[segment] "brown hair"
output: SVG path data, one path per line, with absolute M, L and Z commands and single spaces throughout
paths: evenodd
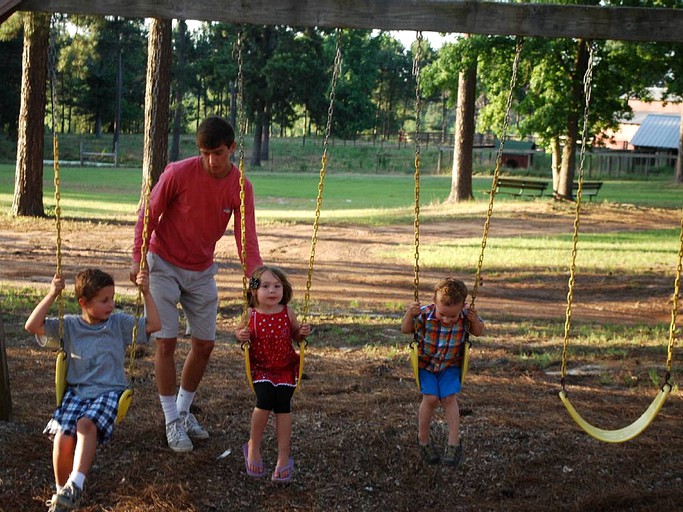
M 107 286 L 114 286 L 114 280 L 111 275 L 98 269 L 86 269 L 79 272 L 75 278 L 75 295 L 78 300 L 82 298 L 89 301 L 103 288 Z
M 199 149 L 206 149 L 210 150 L 215 149 L 224 144 L 229 148 L 233 145 L 235 138 L 234 128 L 227 121 L 220 117 L 216 116 L 212 116 L 205 119 L 199 126 L 196 135 L 196 144 Z
M 265 265 L 256 268 L 253 272 L 250 281 L 250 285 L 247 294 L 249 307 L 257 307 L 258 305 L 257 295 L 256 291 L 260 286 L 260 278 L 265 272 L 269 271 L 283 284 L 283 295 L 280 304 L 285 305 L 289 303 L 293 295 L 293 289 L 291 284 L 283 270 L 278 267 Z
M 438 282 L 434 289 L 434 301 L 437 302 L 437 295 L 441 293 L 441 303 L 447 306 L 464 303 L 468 294 L 468 290 L 464 282 L 458 279 L 449 277 Z

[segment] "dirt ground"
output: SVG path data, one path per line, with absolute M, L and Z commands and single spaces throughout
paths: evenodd
M 197 444 L 192 454 L 174 454 L 164 445 L 163 420 L 154 383 L 153 347 L 144 347 L 135 364 L 135 398 L 131 410 L 110 444 L 100 449 L 88 480 L 84 511 L 411 511 L 434 510 L 479 511 L 626 511 L 683 510 L 683 402 L 676 388 L 652 425 L 640 436 L 624 444 L 604 444 L 589 437 L 573 423 L 559 400 L 559 361 L 552 361 L 544 370 L 528 361 L 541 352 L 560 354 L 567 276 L 548 273 L 484 272 L 477 303 L 488 329 L 474 346 L 470 374 L 459 398 L 464 462 L 456 469 L 422 464 L 416 452 L 416 418 L 419 396 L 406 361 L 408 340 L 399 330 L 401 307 L 413 298 L 413 262 L 389 259 L 381 253 L 414 240 L 412 227 L 327 226 L 323 223 L 319 235 L 311 293 L 313 333 L 306 360 L 305 380 L 293 403 L 293 449 L 295 472 L 292 484 L 281 486 L 246 476 L 240 446 L 247 440 L 254 401 L 243 374 L 242 353 L 230 333 L 240 310 L 241 283 L 233 241 L 228 235 L 218 245 L 220 309 L 218 341 L 193 409 L 212 437 Z M 0 422 L 0 511 L 41 511 L 52 490 L 50 442 L 40 433 L 53 409 L 53 357 L 21 331 L 25 314 L 5 309 L 5 331 L 15 422 Z M 571 362 L 577 374 L 568 384 L 573 402 L 588 420 L 606 428 L 617 428 L 637 419 L 657 392 L 647 376 L 652 368 L 662 373 L 667 350 L 649 347 L 621 348 L 598 358 L 599 370 L 580 372 L 583 360 Z M 645 275 L 580 275 L 575 322 L 669 325 L 672 272 L 656 270 Z M 4 219 L 0 219 L 0 282 L 4 285 L 45 291 L 55 265 L 53 222 Z M 72 275 L 79 267 L 96 266 L 114 273 L 120 294 L 133 294 L 127 282 L 132 225 L 65 221 L 62 231 L 65 275 Z M 294 282 L 297 300 L 303 297 L 309 258 L 311 226 L 272 224 L 258 228 L 264 261 L 285 267 Z M 677 212 L 628 207 L 591 205 L 584 216 L 584 231 L 619 232 L 681 225 Z M 490 237 L 530 233 L 572 233 L 571 209 L 536 201 L 493 222 Z M 475 217 L 422 224 L 420 244 L 428 245 L 447 238 L 481 236 L 483 219 Z M 420 274 L 422 301 L 428 301 L 433 283 L 451 270 L 424 267 Z M 273 424 L 264 442 L 264 460 L 270 471 L 276 458 Z M 433 427 L 433 440 L 443 446 L 447 435 L 444 414 L 438 412 Z M 680 375 L 682 354 L 674 352 L 673 381 Z M 178 366 L 188 348 L 185 339 L 179 343 Z M 588 345 L 581 350 L 595 363 L 596 355 Z M 473 271 L 461 275 L 471 288 Z M 548 322 L 557 326 L 548 340 Z

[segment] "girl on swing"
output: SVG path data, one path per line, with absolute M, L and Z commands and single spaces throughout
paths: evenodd
M 271 411 L 275 413 L 276 432 L 278 448 L 278 460 L 271 479 L 276 482 L 286 483 L 290 481 L 293 469 L 293 459 L 291 455 L 291 400 L 295 390 L 298 376 L 299 358 L 292 345 L 292 341 L 300 341 L 311 333 L 311 324 L 300 324 L 295 313 L 288 305 L 293 295 L 292 286 L 282 269 L 271 266 L 262 266 L 255 269 L 249 282 L 247 318 L 236 328 L 235 335 L 241 343 L 249 342 L 250 367 L 252 380 L 257 402 L 252 414 L 250 440 L 242 446 L 247 475 L 254 477 L 264 477 L 265 470 L 261 455 L 261 442 Z
M 94 459 L 97 444 L 105 444 L 111 439 L 117 414 L 119 397 L 128 385 L 125 373 L 125 352 L 127 345 L 131 344 L 136 316 L 114 311 L 115 280 L 108 274 L 98 269 L 87 269 L 78 273 L 75 280 L 75 295 L 81 309 L 80 315 L 65 315 L 62 322 L 57 318 L 47 318 L 48 311 L 65 287 L 65 280 L 59 274 L 53 277 L 49 292 L 35 308 L 25 323 L 25 330 L 34 335 L 41 346 L 60 347 L 60 322 L 63 326 L 63 342 L 67 357 L 67 387 L 62 401 L 43 432 L 53 437 L 53 461 L 56 490 L 48 504 L 50 512 L 61 512 L 78 508 L 82 499 L 85 479 Z M 138 320 L 137 343 L 147 342 L 150 334 L 162 328 L 159 316 L 150 292 L 147 269 L 137 274 L 137 283 L 143 295 L 146 314 Z

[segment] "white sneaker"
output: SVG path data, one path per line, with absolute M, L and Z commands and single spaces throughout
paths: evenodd
M 193 445 L 185 429 L 183 419 L 178 419 L 166 425 L 166 435 L 169 447 L 176 452 L 189 452 L 193 450 Z
M 192 413 L 186 412 L 180 412 L 180 421 L 182 422 L 186 432 L 189 437 L 194 440 L 204 440 L 209 438 L 209 434 L 198 422 L 196 418 Z

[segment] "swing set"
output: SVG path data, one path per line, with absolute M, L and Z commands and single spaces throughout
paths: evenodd
M 680 244 L 674 289 L 664 383 L 648 408 L 636 421 L 620 429 L 609 430 L 596 427 L 584 419 L 570 402 L 566 386 L 573 295 L 576 272 L 576 260 L 579 232 L 582 192 L 593 64 L 593 47 L 589 44 L 589 63 L 584 79 L 585 106 L 573 235 L 562 355 L 561 388 L 559 395 L 571 418 L 588 434 L 601 441 L 613 443 L 625 442 L 639 435 L 649 426 L 661 409 L 672 390 L 671 375 L 683 254 L 683 218 L 681 224 Z M 329 98 L 328 118 L 326 127 L 311 244 L 302 321 L 305 322 L 309 312 L 310 293 L 327 163 L 328 140 L 330 135 L 336 83 L 341 68 L 340 30 L 338 29 L 333 73 Z M 484 256 L 502 162 L 502 157 L 522 46 L 522 39 L 518 37 L 501 140 L 498 150 L 479 255 L 471 297 L 471 308 L 476 303 L 483 265 Z M 420 181 L 421 160 L 419 135 L 421 102 L 419 77 L 421 32 L 417 34 L 418 42 L 413 71 L 416 77 L 416 110 L 414 196 L 414 295 L 416 301 L 419 295 Z M 244 317 L 247 310 L 247 281 L 245 264 L 244 187 L 244 145 L 243 136 L 245 125 L 242 103 L 242 45 L 241 33 L 238 42 L 238 90 L 240 146 L 239 157 L 241 211 Z M 59 178 L 59 146 L 56 131 L 56 107 L 55 70 L 53 65 L 52 93 L 53 137 L 57 255 L 57 272 L 61 274 L 61 216 Z M 60 323 L 60 349 L 57 354 L 55 379 L 57 404 L 61 403 L 66 384 L 66 354 L 63 347 L 62 330 L 63 303 L 60 296 L 58 300 Z M 416 382 L 419 388 L 417 349 L 420 334 L 416 332 L 410 346 L 410 362 Z M 464 382 L 468 371 L 471 343 L 467 335 L 463 343 L 461 381 Z M 123 420 L 132 398 L 133 390 L 132 385 L 121 395 L 118 422 Z M 147 230 L 148 202 L 151 185 L 148 181 L 143 191 L 144 229 Z M 300 385 L 303 373 L 306 342 L 304 338 L 300 343 L 300 362 L 296 390 Z M 243 344 L 247 380 L 253 389 L 249 359 L 249 343 Z M 136 348 L 134 331 L 131 347 L 129 374 L 133 372 Z M 141 293 L 137 294 L 138 319 L 142 308 Z M 140 269 L 144 269 L 146 248 L 143 244 Z

